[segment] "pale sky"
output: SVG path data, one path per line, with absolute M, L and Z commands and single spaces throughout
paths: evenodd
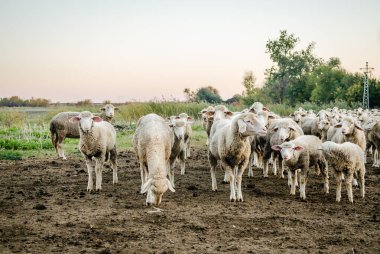
M 183 99 L 183 89 L 187 87 L 193 89 L 210 85 L 218 89 L 222 97 L 226 99 L 243 90 L 241 83 L 245 71 L 253 71 L 260 86 L 264 80 L 264 70 L 272 65 L 265 48 L 266 40 L 277 38 L 281 29 L 293 33 L 301 39 L 300 48 L 313 41 L 317 44 L 315 54 L 321 58 L 339 57 L 344 68 L 356 73 L 368 61 L 371 67 L 375 68 L 374 76 L 380 78 L 380 0 L 323 0 L 313 1 L 305 0 L 221 1 L 194 0 L 152 1 L 139 0 L 133 1 L 57 0 L 36 1 L 0 0 L 0 97 L 17 95 L 23 98 L 38 97 L 48 98 L 54 102 L 74 102 L 87 98 L 99 103 L 109 98 L 114 102 L 123 102 L 132 100 L 143 101 L 161 97 Z

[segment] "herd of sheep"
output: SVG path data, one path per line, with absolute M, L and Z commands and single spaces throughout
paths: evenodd
M 232 112 L 222 105 L 207 107 L 200 112 L 202 124 L 207 134 L 208 158 L 210 166 L 212 191 L 217 191 L 216 170 L 218 163 L 225 173 L 223 181 L 230 184 L 230 201 L 243 201 L 242 186 L 243 171 L 248 167 L 248 177 L 253 177 L 253 167 L 262 169 L 263 177 L 268 177 L 270 164 L 273 174 L 285 178 L 284 171 L 286 170 L 291 195 L 295 195 L 298 186 L 301 199 L 306 200 L 306 186 L 311 167 L 315 169 L 315 173 L 322 176 L 324 184 L 323 192 L 329 193 L 329 168 L 336 181 L 336 202 L 341 200 L 341 184 L 345 183 L 349 201 L 353 203 L 352 185 L 360 185 L 361 197 L 365 196 L 366 153 L 372 154 L 374 167 L 380 167 L 380 111 L 359 109 L 349 110 L 334 108 L 319 111 L 316 115 L 312 110 L 307 111 L 300 108 L 288 117 L 282 117 L 272 112 L 260 102 L 255 102 L 251 107 L 239 112 Z M 141 193 L 146 193 L 146 205 L 160 205 L 164 192 L 168 190 L 175 192 L 174 170 L 176 161 L 180 164 L 181 174 L 185 174 L 185 161 L 190 155 L 190 142 L 194 120 L 184 112 L 176 116 L 171 116 L 165 119 L 155 114 L 148 114 L 138 120 L 133 138 L 133 146 L 140 166 L 141 176 Z M 93 191 L 93 172 L 95 171 L 96 179 L 95 190 L 101 190 L 103 165 L 108 160 L 113 170 L 113 184 L 118 182 L 117 169 L 116 132 L 111 122 L 116 109 L 112 104 L 107 104 L 101 109 L 103 113 L 97 114 L 86 111 L 82 112 L 61 112 L 53 118 L 50 125 L 52 142 L 60 158 L 66 160 L 61 144 L 65 138 L 80 138 L 79 149 L 85 159 L 88 172 L 88 191 Z

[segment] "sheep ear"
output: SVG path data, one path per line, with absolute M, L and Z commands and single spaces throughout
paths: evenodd
M 213 116 L 215 112 L 211 111 L 208 111 L 207 114 L 209 116 Z
M 101 111 L 105 111 L 105 107 L 103 107 L 102 106 Z
M 247 126 L 247 125 L 243 120 L 239 119 L 237 123 L 238 123 L 239 131 L 239 133 L 243 133 L 246 132 Z
M 69 121 L 72 123 L 76 123 L 80 121 L 81 118 L 78 116 L 73 116 L 75 117 L 71 117 Z
M 354 124 L 357 129 L 362 130 L 363 130 L 362 126 L 358 123 L 360 122 L 355 122 Z
M 295 146 L 293 149 L 297 151 L 302 151 L 304 148 L 301 146 Z
M 279 145 L 273 145 L 271 148 L 276 151 L 279 151 L 283 148 Z
M 364 127 L 365 130 L 372 130 L 373 128 L 377 123 L 378 122 L 371 122 L 373 123 L 366 124 Z
M 336 128 L 341 128 L 342 127 L 342 123 L 338 123 L 333 126 Z
M 169 179 L 167 179 L 167 184 L 170 191 L 175 192 L 175 190 L 172 185 Z
M 115 107 L 114 110 L 119 110 L 119 108 L 117 107 Z
M 269 108 L 263 107 L 263 111 L 268 111 L 269 112 L 271 110 L 267 109 Z
M 188 117 L 187 120 L 188 125 L 189 124 L 193 124 L 194 123 L 194 119 L 191 118 L 193 117 Z
M 150 178 L 141 188 L 141 194 L 146 193 L 149 189 L 151 187 L 152 179 Z
M 94 122 L 100 122 L 104 120 L 100 117 L 98 116 L 93 116 L 92 119 Z
M 288 115 L 291 117 L 294 117 L 295 116 L 293 112 L 292 114 Z
M 224 112 L 226 116 L 233 116 L 233 112 L 229 111 L 225 111 L 227 112 Z

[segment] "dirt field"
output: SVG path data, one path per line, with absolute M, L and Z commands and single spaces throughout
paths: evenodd
M 322 179 L 312 173 L 307 188 L 307 202 L 301 202 L 299 197 L 290 196 L 286 180 L 278 178 L 272 175 L 267 179 L 262 178 L 260 170 L 255 170 L 253 179 L 243 178 L 243 192 L 245 203 L 229 203 L 229 185 L 222 185 L 223 174 L 220 170 L 217 175 L 219 192 L 211 192 L 211 181 L 205 147 L 197 147 L 187 162 L 187 174 L 182 176 L 176 170 L 176 193 L 165 193 L 161 207 L 164 211 L 160 213 L 150 213 L 154 208 L 145 206 L 145 196 L 140 194 L 140 176 L 134 153 L 122 151 L 119 155 L 119 185 L 112 186 L 112 174 L 109 170 L 103 174 L 103 191 L 99 193 L 86 193 L 87 177 L 84 163 L 79 158 L 69 161 L 59 161 L 52 158 L 40 159 L 29 159 L 17 162 L 0 161 L 0 253 L 20 253 L 169 253 L 216 253 L 220 252 L 249 253 L 380 253 L 380 216 L 379 211 L 380 169 L 367 167 L 366 187 L 367 195 L 364 200 L 359 197 L 359 188 L 354 189 L 354 205 L 349 204 L 345 189 L 342 190 L 342 202 L 338 204 L 335 200 L 335 180 L 330 178 L 330 194 L 326 196 L 322 193 Z

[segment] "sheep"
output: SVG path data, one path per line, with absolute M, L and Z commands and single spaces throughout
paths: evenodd
M 78 124 L 70 123 L 70 119 L 74 116 L 79 116 L 80 112 L 61 112 L 54 116 L 50 122 L 50 131 L 52 144 L 56 151 L 58 158 L 62 158 L 63 160 L 67 160 L 62 147 L 62 144 L 65 138 L 72 138 L 79 139 L 80 136 Z M 99 116 L 105 121 L 111 122 L 114 115 L 114 110 L 118 109 L 111 104 L 107 104 L 100 110 L 104 111 L 100 114 L 94 113 L 95 116 Z
M 175 191 L 170 181 L 167 177 L 169 166 L 169 162 L 172 146 L 174 142 L 174 136 L 166 121 L 161 117 L 155 114 L 149 114 L 142 117 L 138 120 L 137 127 L 133 137 L 133 146 L 139 162 L 141 175 L 141 193 L 147 193 L 146 203 L 148 206 L 152 204 L 159 205 L 161 202 L 163 194 L 169 189 L 170 191 L 175 192 Z
M 256 102 L 254 103 L 253 103 L 249 109 L 249 112 L 256 113 L 256 114 L 263 111 L 267 111 L 269 112 L 268 108 L 264 107 L 264 105 L 260 102 Z
M 309 173 L 309 168 L 315 165 L 318 169 L 318 171 L 321 170 L 324 181 L 324 190 L 326 194 L 329 193 L 329 189 L 328 170 L 327 163 L 323 155 L 321 150 L 318 150 L 322 144 L 321 140 L 317 137 L 312 135 L 302 135 L 291 141 L 282 143 L 281 145 L 276 145 L 272 146 L 272 150 L 280 151 L 281 155 L 285 162 L 284 164 L 288 167 L 288 174 L 290 174 L 291 182 L 291 189 L 290 194 L 295 195 L 296 188 L 296 184 L 297 170 L 300 169 L 299 173 L 300 175 L 300 198 L 305 201 L 306 197 L 306 186 L 307 180 Z
M 209 136 L 211 139 L 217 129 L 221 128 L 226 124 L 228 124 L 230 120 L 233 115 L 233 113 L 227 109 L 224 105 L 217 105 L 215 108 L 215 110 L 213 116 L 213 122 L 210 130 L 210 134 Z
M 341 197 L 341 188 L 343 175 L 345 179 L 346 186 L 349 202 L 353 203 L 352 185 L 353 179 L 354 174 L 359 174 L 361 196 L 364 198 L 365 194 L 365 174 L 366 172 L 364 160 L 364 152 L 360 146 L 350 142 L 346 142 L 339 144 L 329 141 L 327 141 L 321 144 L 321 149 L 325 157 L 335 176 L 337 186 L 336 189 L 336 201 L 340 203 Z
M 263 173 L 264 177 L 268 177 L 268 164 L 271 157 L 273 150 L 270 148 L 275 145 L 279 145 L 283 142 L 293 140 L 299 136 L 304 134 L 302 130 L 296 122 L 288 118 L 283 119 L 278 119 L 273 121 L 268 128 L 268 133 L 266 139 L 266 143 L 264 149 L 264 153 L 263 160 L 264 166 Z M 284 178 L 282 162 L 282 158 L 279 156 L 280 178 Z M 276 176 L 277 172 L 276 163 L 274 163 L 273 168 L 273 172 Z M 278 157 L 278 152 L 274 152 L 274 158 Z M 288 176 L 288 182 L 290 185 L 290 180 Z
M 95 161 L 96 187 L 96 191 L 102 190 L 102 173 L 104 162 L 109 160 L 111 163 L 111 167 L 113 170 L 113 184 L 118 183 L 117 168 L 116 134 L 114 127 L 110 123 L 103 121 L 101 117 L 95 116 L 90 111 L 84 111 L 77 116 L 73 116 L 70 118 L 70 122 L 79 125 L 80 138 L 79 149 L 86 161 L 86 165 L 88 170 L 88 180 L 87 191 L 93 191 L 93 161 Z
M 114 115 L 114 111 L 119 109 L 111 104 L 107 104 L 101 108 L 102 114 L 101 112 L 100 116 L 103 120 L 108 122 L 112 122 Z
M 266 141 L 266 136 L 261 136 L 255 135 L 250 137 L 251 145 L 251 149 L 250 160 L 248 168 L 248 177 L 253 177 L 253 166 L 255 166 L 259 168 L 263 168 L 263 154 L 264 148 Z M 275 119 L 279 119 L 280 117 L 271 112 L 267 111 L 262 111 L 258 113 L 257 112 L 257 117 L 260 122 L 265 126 L 268 127 L 273 120 Z
M 63 160 L 67 160 L 62 147 L 62 144 L 65 138 L 74 138 L 79 139 L 80 135 L 78 124 L 70 122 L 70 119 L 75 116 L 79 116 L 81 112 L 61 112 L 53 117 L 50 123 L 50 133 L 52 144 L 56 151 L 58 158 L 62 158 Z
M 343 136 L 343 141 L 346 142 L 351 142 L 360 146 L 364 152 L 366 148 L 366 141 L 364 132 L 360 124 L 357 120 L 352 117 L 347 116 L 343 118 L 341 122 L 335 125 L 335 128 L 341 128 L 341 132 Z
M 186 121 L 186 127 L 184 139 L 185 147 L 185 158 L 191 157 L 190 156 L 190 142 L 192 134 L 192 128 L 191 126 L 194 122 L 194 120 L 189 116 L 185 113 L 182 113 L 178 116 L 184 121 Z M 183 174 L 185 173 L 184 171 Z M 182 172 L 181 173 L 182 175 Z
M 208 112 L 213 112 L 215 111 L 214 107 L 210 106 L 209 107 L 202 109 L 198 114 L 201 116 L 202 120 L 202 125 L 205 131 L 206 130 L 207 130 L 208 114 Z
M 249 136 L 256 134 L 265 135 L 267 130 L 258 120 L 254 113 L 244 113 L 232 118 L 232 120 L 221 128 L 217 130 L 211 139 L 208 151 L 208 157 L 211 168 L 212 190 L 217 192 L 217 185 L 215 175 L 215 171 L 218 161 L 221 161 L 221 165 L 222 167 L 228 175 L 230 186 L 230 201 L 243 201 L 241 186 L 242 176 L 249 162 L 250 148 Z
M 373 157 L 373 167 L 380 167 L 380 119 L 375 119 L 373 118 L 364 124 L 363 127 L 366 132 L 367 140 L 368 138 L 368 143 L 367 147 L 371 146 L 374 148 Z
M 293 117 L 293 119 L 300 127 L 302 123 L 304 118 L 308 116 L 308 113 L 302 109 L 303 110 L 298 110 L 294 112 L 294 113 L 289 116 L 292 117 Z
M 319 119 L 318 126 L 318 130 L 319 130 L 322 142 L 326 141 L 327 139 L 327 133 L 330 127 L 330 121 L 329 123 L 328 119 Z M 312 133 L 313 135 L 313 132 Z
M 173 187 L 175 187 L 174 180 L 174 173 L 175 163 L 177 159 L 180 161 L 181 173 L 182 175 L 185 174 L 185 165 L 186 151 L 185 142 L 188 118 L 182 118 L 179 116 L 173 116 L 175 117 L 170 117 L 169 126 L 171 129 L 174 142 L 173 142 L 171 150 L 169 168 L 169 178 Z M 188 121 L 191 123 L 191 120 Z

